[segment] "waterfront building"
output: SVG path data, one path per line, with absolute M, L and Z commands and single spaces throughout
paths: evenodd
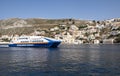
M 95 39 L 94 42 L 94 44 L 99 44 L 101 42 L 99 40 Z
M 104 39 L 103 42 L 103 44 L 113 44 L 114 39 Z

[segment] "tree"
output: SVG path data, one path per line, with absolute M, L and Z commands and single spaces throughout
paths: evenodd
M 96 23 L 96 21 L 94 20 L 91 22 Z
M 120 36 L 116 38 L 114 42 L 116 43 L 120 43 Z
M 100 21 L 97 21 L 98 24 L 100 24 Z

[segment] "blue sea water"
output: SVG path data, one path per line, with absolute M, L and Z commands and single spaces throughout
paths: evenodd
M 30 48 L 16 47 L 0 47 L 0 76 L 120 76 L 120 44 L 107 44 L 95 45 L 91 44 L 73 45 L 68 45 L 62 44 L 57 48 Z

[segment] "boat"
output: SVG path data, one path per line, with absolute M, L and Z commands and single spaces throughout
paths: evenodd
M 54 47 L 52 48 L 57 47 L 58 47 L 58 46 L 61 42 L 62 41 L 51 38 L 40 36 L 21 36 L 19 37 L 13 37 L 9 44 L 7 45 L 10 47 Z

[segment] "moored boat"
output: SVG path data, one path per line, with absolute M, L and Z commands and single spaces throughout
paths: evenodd
M 57 47 L 61 42 L 62 41 L 58 40 L 46 37 L 38 36 L 22 36 L 18 37 L 13 37 L 9 44 L 8 43 L 9 47 Z

